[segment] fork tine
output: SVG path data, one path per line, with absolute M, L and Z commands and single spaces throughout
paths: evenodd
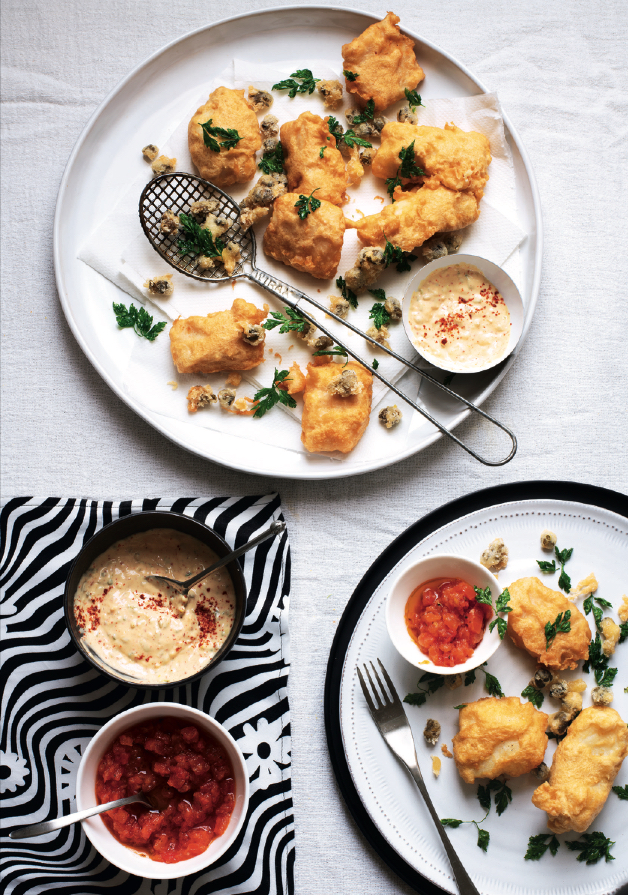
M 381 670 L 384 678 L 387 684 L 392 698 L 393 704 L 397 705 L 401 704 L 398 694 L 395 688 L 389 675 L 379 657 L 377 660 Z
M 356 668 L 363 693 L 366 700 L 369 708 L 371 712 L 375 712 L 376 708 L 363 676 L 361 671 L 359 667 Z
M 374 700 L 376 703 L 376 709 L 381 710 L 384 706 L 379 692 L 373 681 L 372 677 L 367 664 L 365 664 L 364 669 L 366 673 L 372 688 L 374 696 Z M 371 666 L 374 674 L 379 683 L 374 667 L 371 662 Z

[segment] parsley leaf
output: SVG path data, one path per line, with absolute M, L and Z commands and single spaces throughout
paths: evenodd
M 358 304 L 358 300 L 356 294 L 352 290 L 348 288 L 344 279 L 340 275 L 336 280 L 336 286 L 340 291 L 343 298 L 348 301 L 353 308 L 357 308 Z
M 201 255 L 211 258 L 220 258 L 225 247 L 223 242 L 217 237 L 215 241 L 210 231 L 202 228 L 194 218 L 182 212 L 180 218 L 184 237 L 178 241 L 178 247 L 182 254 Z
M 412 705 L 420 706 L 424 705 L 427 700 L 427 693 L 424 691 L 419 691 L 417 692 L 409 693 L 404 697 L 403 702 Z
M 596 629 L 601 632 L 601 625 L 603 613 L 602 610 L 605 608 L 612 608 L 612 604 L 603 598 L 595 597 L 591 594 L 584 600 L 583 609 L 586 615 L 591 614 L 592 613 L 595 621 Z M 595 603 L 599 604 L 596 607 Z
M 414 151 L 414 141 L 406 147 L 402 147 L 398 156 L 401 162 L 395 177 L 386 178 L 387 192 L 394 203 L 394 191 L 396 187 L 401 185 L 401 178 L 412 179 L 425 174 L 424 170 L 416 165 Z
M 538 834 L 529 838 L 527 851 L 523 859 L 537 861 L 541 859 L 548 849 L 553 856 L 555 856 L 560 845 L 560 843 L 554 834 Z M 548 838 L 551 841 L 547 842 Z
M 465 704 L 460 704 L 453 707 L 454 709 L 459 710 L 467 706 L 469 704 L 463 703 Z
M 317 210 L 321 205 L 321 201 L 314 197 L 313 193 L 317 191 L 321 188 L 317 188 L 308 196 L 300 195 L 295 207 L 298 208 L 298 215 L 301 220 L 303 220 L 311 213 Z
M 402 186 L 400 176 L 396 175 L 394 177 L 390 177 L 385 180 L 387 191 L 392 202 L 394 202 L 394 192 L 397 186 Z
M 367 103 L 363 112 L 357 116 L 353 117 L 353 125 L 356 125 L 370 121 L 372 121 L 374 117 L 375 107 L 374 101 L 371 97 Z
M 368 148 L 372 148 L 372 143 L 356 135 L 353 129 L 348 129 L 342 136 L 342 141 L 350 148 L 354 148 L 355 145 Z
M 287 316 L 285 316 L 280 312 L 271 312 L 269 318 L 263 323 L 263 328 L 269 331 L 280 325 L 281 325 L 279 332 L 282 334 L 290 331 L 299 332 L 303 332 L 306 326 L 310 322 L 296 309 L 285 307 L 284 309 Z
M 537 560 L 537 564 L 538 564 L 541 571 L 547 573 L 555 573 L 557 569 L 555 560 L 550 561 L 543 561 Z
M 465 687 L 475 683 L 477 669 L 471 669 L 465 673 L 464 685 Z
M 479 785 L 477 793 L 477 797 L 481 807 L 487 812 L 490 811 L 491 803 L 490 789 L 488 785 L 487 786 Z
M 283 173 L 284 167 L 283 168 L 284 157 L 282 143 L 278 142 L 274 149 L 264 152 L 262 158 L 258 164 L 258 168 L 265 174 L 278 173 Z
M 595 832 L 591 833 L 586 833 L 578 840 L 566 841 L 565 844 L 569 850 L 581 852 L 576 860 L 591 865 L 596 863 L 603 858 L 608 862 L 614 860 L 614 856 L 610 852 L 610 848 L 616 844 L 609 839 L 601 832 Z
M 313 357 L 330 355 L 331 356 L 341 356 L 346 358 L 348 356 L 346 350 L 340 346 L 336 345 L 329 349 L 320 350 L 313 353 Z
M 485 686 L 490 696 L 494 696 L 499 698 L 503 698 L 504 694 L 497 678 L 493 675 L 486 671 L 485 672 Z
M 372 369 L 377 370 L 379 366 L 379 362 L 377 359 L 373 359 L 372 365 Z
M 573 548 L 566 548 L 560 552 L 557 546 L 555 546 L 555 555 L 559 562 L 563 565 L 570 559 L 573 552 Z
M 359 74 L 357 73 L 346 70 L 343 70 L 343 74 L 348 81 L 353 82 L 359 77 Z
M 620 625 L 620 637 L 618 642 L 621 643 L 625 642 L 628 637 L 628 620 Z
M 564 567 L 561 567 L 561 573 L 558 580 L 558 586 L 562 589 L 568 594 L 571 589 L 571 579 L 569 575 L 564 571 Z
M 612 787 L 612 791 L 617 795 L 620 800 L 628 800 L 628 784 L 622 786 L 617 785 Z
M 148 341 L 153 342 L 159 334 L 166 327 L 166 322 L 159 322 L 153 326 L 153 318 L 143 307 L 137 308 L 131 303 L 128 309 L 122 304 L 113 303 L 113 308 L 117 323 L 120 328 L 133 328 L 138 336 L 146 338 Z
M 508 588 L 504 588 L 504 589 L 498 598 L 495 607 L 495 611 L 498 613 L 502 612 L 505 613 L 510 613 L 512 609 L 509 604 L 510 598 L 510 594 Z
M 396 262 L 396 270 L 400 273 L 411 270 L 411 262 L 417 260 L 417 256 L 409 252 L 403 251 L 399 246 L 395 246 L 386 239 L 384 251 L 384 262 L 387 267 Z
M 544 701 L 544 694 L 531 684 L 530 684 L 522 691 L 521 696 L 528 699 L 537 709 L 540 709 Z
M 507 786 L 506 782 L 502 782 L 496 779 L 490 781 L 487 788 L 495 792 L 495 806 L 498 816 L 502 815 L 512 801 L 512 790 Z
M 444 818 L 440 820 L 441 824 L 446 827 L 458 828 L 463 822 L 462 820 L 450 818 Z
M 277 383 L 286 381 L 290 371 L 286 370 L 279 372 L 275 369 L 273 380 L 271 387 L 260 389 L 254 396 L 254 401 L 258 403 L 254 415 L 255 418 L 260 418 L 277 404 L 280 403 L 288 407 L 293 408 L 297 406 L 294 398 L 286 391 L 276 388 Z
M 490 841 L 490 835 L 488 831 L 477 827 L 478 831 L 478 835 L 477 844 L 480 849 L 486 852 Z
M 324 153 L 327 146 L 322 146 L 319 152 L 319 157 L 322 158 L 324 157 Z
M 327 120 L 328 129 L 331 135 L 335 137 L 338 143 L 342 139 L 344 134 L 344 130 L 338 119 L 333 116 L 329 116 Z
M 272 90 L 289 90 L 289 97 L 293 98 L 298 94 L 311 94 L 315 91 L 316 84 L 320 79 L 314 78 L 310 69 L 301 69 L 291 74 L 290 78 L 281 81 L 273 85 Z
M 417 683 L 417 690 L 418 692 L 407 694 L 403 701 L 409 704 L 422 706 L 426 701 L 428 696 L 440 689 L 444 684 L 444 676 L 429 672 L 424 672 Z M 423 683 L 427 687 L 421 687 Z
M 571 617 L 571 610 L 567 610 L 563 613 L 559 613 L 553 623 L 547 622 L 545 628 L 546 650 L 549 650 L 550 647 L 558 633 L 568 633 L 571 629 L 570 619 Z
M 610 688 L 611 687 L 618 672 L 618 668 L 607 668 L 601 674 L 596 672 L 595 676 L 598 686 Z
M 228 150 L 236 147 L 241 138 L 237 130 L 230 128 L 217 127 L 212 126 L 212 119 L 200 125 L 203 132 L 203 138 L 205 146 L 214 152 L 218 153 L 223 149 Z M 222 143 L 215 139 L 217 137 L 222 138 Z
M 610 684 L 603 684 L 602 681 L 613 681 L 618 670 L 608 668 L 609 662 L 609 657 L 605 656 L 602 649 L 602 644 L 600 634 L 596 633 L 595 639 L 591 640 L 589 647 L 589 652 L 587 660 L 583 663 L 583 672 L 587 673 L 592 669 L 594 672 L 596 683 L 600 686 L 610 686 Z
M 384 326 L 388 324 L 390 320 L 390 317 L 388 313 L 385 309 L 384 304 L 380 303 L 375 303 L 369 311 L 369 318 L 373 320 L 375 326 L 379 331 Z
M 488 586 L 482 590 L 476 586 L 474 586 L 475 593 L 477 602 L 488 605 L 493 607 L 491 590 Z
M 421 100 L 421 96 L 414 90 L 410 90 L 405 87 L 404 91 L 406 98 L 412 109 L 414 112 L 419 105 L 425 107 Z
M 385 302 L 386 298 L 385 290 L 381 289 L 369 289 L 368 292 L 376 298 L 379 302 Z

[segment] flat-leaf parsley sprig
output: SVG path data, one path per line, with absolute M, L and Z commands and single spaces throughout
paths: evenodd
M 287 381 L 290 374 L 288 370 L 284 370 L 279 372 L 275 369 L 272 385 L 268 388 L 260 389 L 254 396 L 254 401 L 257 405 L 253 415 L 257 418 L 261 417 L 279 403 L 283 404 L 288 407 L 293 408 L 297 406 L 294 398 L 289 395 L 287 391 L 277 388 L 277 383 L 281 383 Z
M 512 790 L 508 787 L 506 782 L 495 779 L 489 781 L 486 786 L 480 785 L 478 788 L 477 797 L 482 808 L 488 812 L 491 806 L 491 792 L 494 792 L 495 806 L 498 816 L 502 815 L 512 801 Z
M 394 203 L 394 191 L 396 187 L 402 185 L 402 179 L 412 179 L 424 175 L 425 171 L 415 163 L 414 146 L 415 140 L 406 147 L 402 147 L 398 156 L 401 162 L 395 177 L 386 178 L 387 192 Z
M 203 255 L 212 258 L 221 258 L 225 246 L 218 236 L 215 241 L 210 231 L 202 228 L 194 218 L 182 212 L 180 218 L 184 238 L 178 240 L 178 245 L 179 249 L 183 255 Z
M 464 684 L 465 687 L 473 684 L 476 680 L 476 675 L 477 671 L 482 671 L 485 675 L 485 687 L 490 696 L 494 696 L 499 698 L 503 698 L 505 694 L 503 692 L 500 683 L 497 678 L 485 669 L 486 663 L 485 661 L 482 665 L 470 670 L 465 673 Z
M 544 694 L 531 683 L 530 682 L 521 693 L 521 696 L 528 699 L 537 709 L 540 709 L 544 701 Z
M 489 805 L 483 818 L 479 821 L 472 820 L 468 821 L 452 818 L 441 818 L 440 822 L 445 827 L 457 828 L 463 824 L 474 824 L 478 832 L 477 845 L 482 851 L 486 852 L 490 841 L 490 835 L 488 831 L 483 829 L 479 826 L 486 818 L 490 811 L 490 800 Z
M 348 301 L 352 308 L 358 308 L 358 301 L 357 296 L 347 285 L 345 280 L 340 275 L 335 282 L 336 286 L 340 291 L 343 298 Z
M 314 197 L 314 193 L 321 188 L 317 188 L 308 196 L 300 194 L 297 202 L 295 206 L 298 210 L 298 215 L 301 220 L 303 220 L 311 213 L 316 211 L 321 205 L 321 201 Z
M 588 657 L 583 664 L 583 672 L 588 673 L 593 670 L 597 686 L 611 687 L 618 672 L 618 668 L 609 668 L 609 657 L 605 656 L 602 647 L 602 642 L 599 633 L 596 633 L 595 639 L 590 641 Z
M 547 622 L 545 628 L 546 650 L 549 650 L 558 633 L 567 633 L 571 631 L 571 625 L 570 621 L 571 617 L 571 610 L 567 610 L 563 613 L 559 613 L 554 622 Z
M 118 304 L 114 302 L 113 307 L 117 323 L 120 328 L 133 328 L 138 336 L 146 338 L 148 341 L 153 342 L 166 325 L 165 321 L 153 325 L 153 318 L 143 307 L 137 308 L 131 303 L 128 309 L 122 304 Z
M 272 90 L 289 90 L 289 98 L 293 98 L 298 94 L 311 94 L 315 91 L 316 84 L 320 79 L 314 77 L 311 70 L 307 69 L 301 69 L 291 74 L 290 78 L 281 81 L 273 85 Z
M 561 589 L 568 594 L 571 588 L 571 580 L 569 575 L 565 571 L 565 564 L 571 557 L 573 552 L 573 548 L 567 548 L 560 550 L 555 545 L 555 556 L 559 563 L 561 568 L 558 584 Z M 556 561 L 537 560 L 537 564 L 542 572 L 551 574 L 557 571 Z
M 496 617 L 490 622 L 489 627 L 490 633 L 497 626 L 500 639 L 503 640 L 507 627 L 507 620 L 503 618 L 499 617 L 499 613 L 509 614 L 512 610 L 509 604 L 510 596 L 509 590 L 506 587 L 497 599 L 494 609 Z M 492 597 L 490 586 L 483 589 L 474 586 L 477 602 L 485 604 L 493 608 Z
M 611 847 L 615 845 L 615 842 L 606 837 L 602 832 L 595 832 L 591 833 L 586 833 L 578 840 L 569 840 L 564 843 L 569 850 L 581 852 L 576 859 L 580 862 L 584 862 L 588 865 L 595 864 L 603 858 L 608 862 L 614 860 L 614 856 L 610 852 Z
M 334 116 L 329 116 L 328 123 L 329 132 L 336 138 L 337 145 L 342 142 L 352 149 L 356 145 L 368 148 L 372 148 L 372 144 L 368 141 L 356 135 L 353 129 L 349 129 L 345 132 L 342 126 Z
M 404 92 L 407 100 L 413 112 L 417 110 L 415 109 L 419 106 L 425 107 L 421 100 L 421 96 L 414 90 L 410 90 L 405 87 Z
M 612 608 L 612 604 L 608 601 L 599 597 L 594 597 L 592 593 L 583 601 L 583 609 L 586 615 L 593 613 L 597 631 L 601 631 L 601 624 L 603 613 L 603 609 Z
M 285 315 L 280 312 L 271 312 L 268 319 L 262 324 L 263 328 L 269 331 L 280 325 L 279 333 L 283 334 L 291 331 L 303 333 L 310 324 L 308 320 L 296 308 L 284 307 Z
M 359 74 L 351 71 L 345 70 L 343 70 L 343 74 L 347 80 L 347 81 L 351 82 L 355 82 L 356 80 L 359 76 Z
M 441 688 L 444 684 L 444 676 L 425 671 L 419 679 L 417 686 L 417 692 L 410 693 L 405 696 L 403 702 L 411 705 L 422 706 L 427 701 L 427 697 Z M 427 686 L 420 686 L 423 684 Z
M 386 238 L 383 258 L 386 268 L 395 262 L 397 272 L 402 273 L 411 270 L 411 265 L 413 261 L 417 260 L 417 256 L 409 252 L 404 251 L 400 247 L 393 244 Z
M 386 310 L 383 303 L 377 302 L 372 307 L 369 312 L 369 319 L 372 319 L 377 330 L 381 330 L 383 326 L 386 326 L 390 320 L 390 316 Z
M 319 350 L 313 353 L 312 357 L 325 356 L 337 356 L 346 358 L 348 364 L 348 355 L 345 349 L 338 345 L 334 345 L 332 348 Z
M 552 856 L 555 856 L 560 846 L 560 843 L 555 834 L 540 834 L 529 837 L 528 846 L 524 859 L 536 861 L 540 860 L 548 850 Z
M 278 173 L 283 173 L 284 169 L 284 157 L 282 144 L 279 141 L 276 146 L 269 151 L 265 151 L 262 158 L 258 164 L 258 168 L 265 174 Z
M 620 800 L 624 800 L 628 801 L 628 784 L 622 786 L 617 785 L 612 787 L 612 791 L 617 795 Z
M 214 152 L 219 153 L 222 149 L 226 150 L 231 149 L 236 147 L 241 138 L 237 130 L 230 128 L 224 128 L 212 125 L 212 119 L 200 125 L 203 132 L 203 138 L 205 146 Z M 219 142 L 215 137 L 222 138 L 222 142 Z

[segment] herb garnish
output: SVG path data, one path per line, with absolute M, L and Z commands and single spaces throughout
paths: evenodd
M 457 828 L 464 823 L 471 823 L 475 825 L 478 832 L 477 846 L 486 853 L 490 840 L 490 835 L 488 831 L 481 829 L 479 825 L 486 819 L 490 810 L 490 795 L 489 797 L 489 805 L 484 816 L 479 822 L 474 820 L 467 821 L 451 818 L 441 818 L 440 820 L 441 824 L 445 827 Z
M 289 381 L 289 370 L 284 370 L 279 372 L 275 368 L 272 387 L 260 389 L 254 396 L 254 401 L 258 403 L 253 417 L 259 418 L 279 403 L 283 404 L 288 407 L 293 408 L 297 406 L 294 398 L 287 393 L 289 392 L 277 388 L 276 384 L 280 382 Z
M 507 623 L 506 619 L 500 618 L 498 613 L 510 613 L 513 609 L 509 606 L 510 594 L 506 587 L 500 595 L 497 600 L 494 611 L 496 616 L 489 625 L 489 631 L 492 631 L 497 626 L 500 639 L 503 640 L 507 627 Z M 474 586 L 475 593 L 477 602 L 485 604 L 493 608 L 491 588 L 487 586 L 484 590 Z
M 295 206 L 298 210 L 298 215 L 301 220 L 303 220 L 311 213 L 317 210 L 321 205 L 321 201 L 313 196 L 314 192 L 318 191 L 321 188 L 315 188 L 309 196 L 299 195 L 299 198 Z
M 612 791 L 618 796 L 620 800 L 628 800 L 628 784 L 622 786 L 617 785 L 612 787 Z
M 532 684 L 530 684 L 522 691 L 521 696 L 528 699 L 537 709 L 540 709 L 544 701 L 544 694 Z
M 485 786 L 480 785 L 476 794 L 482 808 L 488 812 L 491 806 L 491 791 L 495 793 L 495 806 L 498 816 L 502 815 L 512 800 L 512 792 L 505 782 L 495 779 L 493 779 Z
M 411 270 L 411 263 L 415 260 L 417 260 L 417 256 L 409 252 L 404 251 L 398 246 L 393 245 L 386 237 L 386 242 L 384 250 L 384 262 L 387 267 L 396 262 L 396 270 L 400 273 Z
M 628 637 L 628 621 L 627 621 L 620 624 L 620 637 L 618 643 L 624 643 Z
M 425 107 L 421 100 L 421 96 L 414 90 L 410 90 L 405 87 L 404 92 L 407 100 L 413 112 L 414 112 L 419 105 Z
M 241 138 L 237 130 L 229 128 L 216 127 L 212 126 L 212 118 L 200 125 L 203 132 L 204 145 L 214 152 L 218 153 L 223 149 L 228 150 L 236 147 Z M 219 143 L 216 137 L 222 138 L 222 142 Z
M 586 833 L 578 840 L 566 841 L 565 844 L 569 850 L 581 852 L 576 860 L 584 862 L 588 865 L 594 864 L 603 858 L 608 862 L 614 860 L 614 856 L 610 852 L 610 848 L 615 845 L 615 842 L 610 840 L 601 832 L 595 832 L 591 833 Z
M 374 117 L 375 108 L 374 99 L 370 98 L 368 101 L 363 112 L 353 118 L 352 124 L 356 125 L 370 121 L 372 121 Z
M 497 678 L 493 675 L 486 671 L 484 667 L 487 663 L 485 661 L 482 665 L 470 670 L 465 673 L 464 686 L 468 686 L 474 683 L 476 679 L 476 672 L 479 670 L 485 674 L 485 687 L 490 696 L 495 696 L 499 698 L 503 698 L 504 694 Z
M 548 849 L 553 856 L 555 856 L 561 844 L 557 839 L 555 834 L 538 834 L 529 838 L 527 851 L 523 859 L 537 861 L 541 859 Z
M 555 573 L 557 569 L 556 565 L 555 560 L 550 561 L 545 561 L 537 560 L 537 564 L 538 564 L 541 571 L 547 573 Z
M 182 212 L 180 218 L 184 236 L 188 238 L 178 240 L 178 247 L 182 254 L 201 255 L 211 258 L 220 258 L 225 247 L 223 242 L 217 237 L 215 241 L 210 231 L 201 227 L 194 218 Z
M 315 91 L 316 84 L 320 79 L 314 78 L 310 69 L 302 69 L 292 73 L 290 77 L 279 82 L 272 87 L 273 90 L 289 90 L 289 97 L 293 98 L 298 94 L 311 94 Z
M 407 694 L 404 698 L 403 702 L 412 705 L 421 706 L 425 704 L 427 697 L 441 688 L 444 684 L 444 676 L 425 671 L 420 678 L 417 684 L 417 692 Z M 424 683 L 427 685 L 427 689 L 420 685 Z
M 379 366 L 379 362 L 377 359 L 373 359 L 372 365 L 372 369 L 377 370 Z
M 586 615 L 593 613 L 597 631 L 601 631 L 601 624 L 603 613 L 603 609 L 608 608 L 612 608 L 612 604 L 608 601 L 599 597 L 594 597 L 592 593 L 584 600 L 583 608 Z M 594 603 L 598 603 L 597 607 Z
M 345 280 L 340 275 L 336 280 L 336 286 L 340 291 L 343 298 L 348 301 L 353 308 L 357 308 L 358 304 L 358 300 L 356 294 L 350 289 L 348 287 Z
M 373 305 L 369 312 L 369 318 L 372 319 L 377 330 L 381 330 L 381 328 L 389 323 L 390 317 L 383 304 L 378 302 Z
M 296 308 L 285 307 L 286 317 L 280 312 L 271 312 L 269 318 L 262 324 L 263 328 L 269 331 L 273 329 L 281 324 L 280 333 L 282 334 L 290 331 L 299 332 L 304 332 L 305 326 L 309 326 L 309 322 Z
M 284 162 L 283 148 L 280 141 L 271 151 L 265 151 L 262 158 L 258 164 L 258 168 L 266 174 L 277 173 L 283 173 L 283 160 Z
M 334 116 L 329 116 L 328 121 L 328 127 L 330 134 L 336 138 L 337 144 L 344 142 L 350 148 L 354 148 L 355 145 L 372 148 L 372 144 L 368 141 L 357 136 L 352 128 L 344 132 L 342 126 Z
M 557 545 L 555 548 L 555 555 L 561 565 L 561 571 L 558 582 L 559 587 L 567 593 L 569 593 L 571 586 L 571 580 L 564 570 L 565 563 L 569 560 L 573 552 L 573 548 L 566 549 L 559 551 Z
M 313 353 L 313 357 L 330 355 L 331 356 L 339 356 L 347 358 L 348 356 L 346 350 L 340 346 L 334 344 L 333 348 L 320 350 Z
M 605 656 L 603 652 L 600 634 L 596 633 L 595 639 L 590 641 L 589 648 L 589 654 L 587 659 L 583 665 L 583 672 L 587 673 L 592 669 L 598 686 L 610 687 L 614 681 L 617 672 L 617 668 L 608 668 L 609 657 Z
M 324 153 L 327 146 L 322 146 L 319 152 L 319 157 L 322 158 L 324 157 Z
M 153 326 L 153 318 L 143 307 L 137 308 L 131 303 L 128 309 L 122 304 L 118 304 L 114 302 L 113 307 L 117 323 L 120 328 L 133 328 L 137 335 L 145 338 L 152 343 L 159 334 L 166 327 L 166 322 L 159 322 Z
M 546 650 L 550 650 L 549 649 L 558 633 L 567 633 L 571 631 L 571 626 L 570 622 L 571 614 L 571 610 L 567 610 L 563 613 L 559 613 L 553 623 L 549 622 L 546 623 L 545 628 Z
M 424 170 L 415 164 L 414 146 L 415 140 L 406 147 L 402 147 L 398 157 L 401 161 L 401 164 L 397 170 L 395 177 L 387 178 L 386 182 L 388 194 L 393 202 L 395 201 L 394 196 L 394 191 L 397 186 L 401 186 L 402 182 L 401 178 L 411 179 L 425 174 Z
M 346 70 L 343 70 L 343 74 L 348 81 L 353 82 L 359 77 L 359 74 L 357 73 Z

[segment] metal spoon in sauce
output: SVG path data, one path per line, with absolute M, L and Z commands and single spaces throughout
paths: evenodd
M 186 598 L 188 591 L 214 571 L 222 567 L 268 538 L 284 531 L 286 527 L 285 522 L 275 520 L 268 529 L 255 538 L 249 541 L 241 547 L 222 558 L 217 562 L 186 581 L 179 581 L 158 575 L 147 575 L 145 578 L 165 583 Z
M 9 838 L 14 840 L 19 839 L 36 837 L 56 830 L 98 814 L 132 803 L 141 803 L 150 808 L 155 808 L 144 794 L 140 793 L 134 795 L 115 800 L 58 818 L 12 830 L 9 834 Z

